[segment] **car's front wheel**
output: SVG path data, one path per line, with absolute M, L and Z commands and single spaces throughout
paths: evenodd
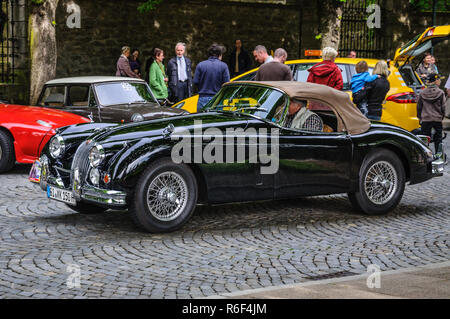
M 384 149 L 376 149 L 367 155 L 360 169 L 359 176 L 359 191 L 348 194 L 350 200 L 355 209 L 369 215 L 379 215 L 387 213 L 395 208 L 402 198 L 405 186 L 405 171 L 402 163 L 398 156 L 390 150 Z
M 6 172 L 13 168 L 15 163 L 14 144 L 13 140 L 12 139 L 6 132 L 2 131 L 0 131 L 0 173 Z
M 169 159 L 162 159 L 149 166 L 140 177 L 137 184 L 133 202 L 130 209 L 133 219 L 139 226 L 152 233 L 170 232 L 178 229 L 184 225 L 190 218 L 196 206 L 198 193 L 196 179 L 194 174 L 188 166 L 184 164 L 175 164 Z

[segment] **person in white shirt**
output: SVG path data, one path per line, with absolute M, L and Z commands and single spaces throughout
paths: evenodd
M 273 57 L 269 55 L 266 48 L 262 45 L 257 45 L 259 46 L 256 46 L 253 52 L 253 55 L 255 59 L 258 63 L 263 64 L 273 61 Z

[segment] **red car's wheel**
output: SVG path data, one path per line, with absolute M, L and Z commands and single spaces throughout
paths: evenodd
M 2 131 L 0 131 L 0 173 L 2 173 L 8 171 L 14 167 L 15 161 L 14 146 L 12 138 L 6 132 Z

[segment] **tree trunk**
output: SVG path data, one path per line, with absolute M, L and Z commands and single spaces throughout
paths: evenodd
M 321 38 L 322 44 L 322 48 L 327 47 L 332 47 L 338 50 L 340 39 L 341 24 L 341 20 L 343 12 L 343 2 L 336 0 L 318 0 L 318 8 L 320 8 L 320 22 L 319 31 L 322 36 Z
M 31 67 L 30 102 L 32 105 L 36 104 L 41 90 L 44 84 L 49 80 L 54 78 L 56 74 L 57 51 L 56 42 L 56 34 L 54 25 L 56 8 L 59 0 L 46 0 L 41 4 L 33 4 L 31 9 L 30 22 L 30 39 Z

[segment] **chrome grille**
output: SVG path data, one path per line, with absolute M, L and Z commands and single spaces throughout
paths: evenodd
M 94 144 L 90 142 L 92 141 L 90 140 L 86 140 L 88 141 L 83 142 L 78 148 L 75 154 L 72 162 L 71 173 L 71 183 L 73 183 L 73 175 L 75 168 L 78 168 L 80 176 L 80 182 L 83 184 L 86 180 L 88 172 L 89 166 L 89 153 L 91 149 Z

